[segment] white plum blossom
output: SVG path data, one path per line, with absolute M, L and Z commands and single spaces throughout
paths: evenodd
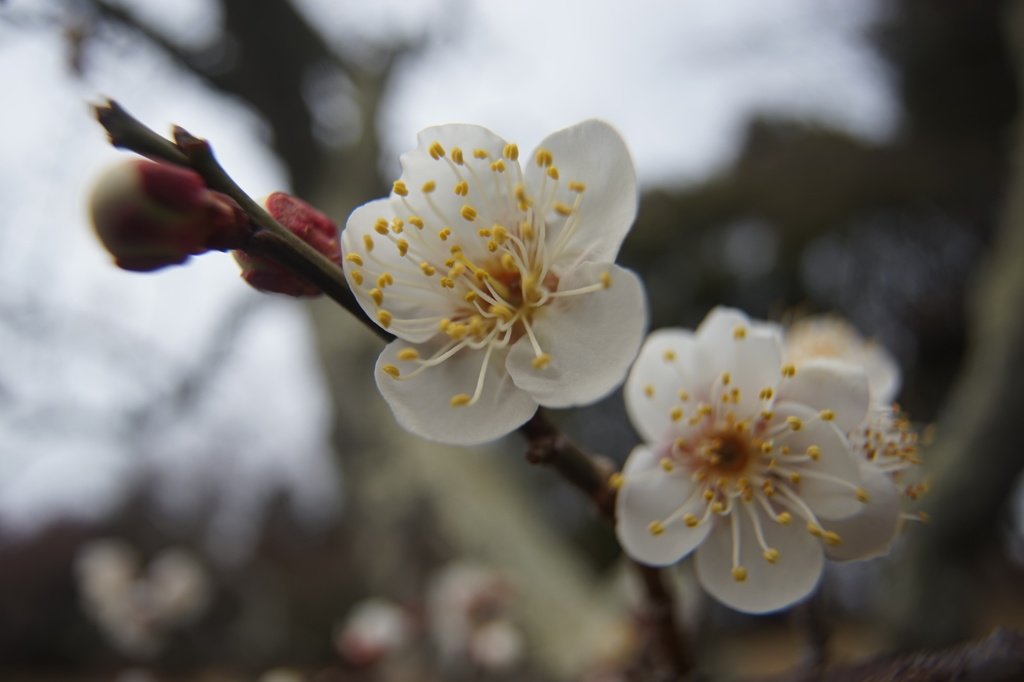
M 403 172 L 388 198 L 371 202 L 353 211 L 342 234 L 345 273 L 360 304 L 370 317 L 397 338 L 380 355 L 376 368 L 377 385 L 402 426 L 431 440 L 468 445 L 498 438 L 526 422 L 539 406 L 565 407 L 591 403 L 621 384 L 641 342 L 646 324 L 646 304 L 640 279 L 612 262 L 635 217 L 637 201 L 636 175 L 625 143 L 616 131 L 603 121 L 589 120 L 549 135 L 521 166 L 519 148 L 483 127 L 459 123 L 421 130 L 416 150 L 401 156 Z
M 861 366 L 867 374 L 872 403 L 876 405 L 887 406 L 892 403 L 899 391 L 902 378 L 900 368 L 892 354 L 882 345 L 870 339 L 864 339 L 850 323 L 837 316 L 828 315 L 802 318 L 785 329 L 784 344 L 785 359 L 799 368 L 803 363 L 815 360 L 832 359 Z
M 927 489 L 927 485 L 918 480 L 908 480 L 903 472 L 920 464 L 918 436 L 909 421 L 894 402 L 900 390 L 902 377 L 899 366 L 892 354 L 880 343 L 862 337 L 850 323 L 835 315 L 802 318 L 787 328 L 784 333 L 784 358 L 798 368 L 807 363 L 840 362 L 861 367 L 867 375 L 871 397 L 871 406 L 863 422 L 848 434 L 856 451 L 876 468 L 889 475 L 900 492 L 916 501 Z
M 625 384 L 625 400 L 630 419 L 645 442 L 632 451 L 621 474 L 617 474 L 617 535 L 628 556 L 650 565 L 670 565 L 693 552 L 697 579 L 715 599 L 737 610 L 760 614 L 784 608 L 808 596 L 818 583 L 826 557 L 839 560 L 865 558 L 885 550 L 895 533 L 900 514 L 898 495 L 889 478 L 857 453 L 847 433 L 863 424 L 870 406 L 867 373 L 855 365 L 830 361 L 809 361 L 798 368 L 784 361 L 780 327 L 753 321 L 739 311 L 716 307 L 695 332 L 678 329 L 659 330 L 649 335 Z

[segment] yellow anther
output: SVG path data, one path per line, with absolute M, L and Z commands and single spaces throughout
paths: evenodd
M 835 416 L 835 411 L 828 409 L 821 411 L 819 416 L 822 420 L 826 421 L 830 421 L 834 420 Z
M 364 280 L 362 272 L 358 271 L 351 271 L 351 277 L 353 281 L 357 286 L 361 286 Z
M 453 244 L 449 250 L 451 255 L 457 258 L 463 255 L 463 247 L 458 244 Z
M 380 325 L 385 329 L 389 328 L 393 318 L 392 314 L 386 310 L 382 309 L 377 311 L 377 320 Z
M 642 389 L 644 393 L 648 398 L 653 398 L 655 390 L 653 384 L 645 384 Z
M 454 279 L 460 276 L 465 272 L 466 268 L 464 264 L 460 263 L 456 263 L 449 271 L 449 277 Z
M 796 367 L 792 364 L 785 364 L 781 369 L 782 376 L 789 378 L 795 376 L 796 371 Z
M 451 397 L 450 403 L 451 407 L 456 407 L 468 405 L 471 401 L 471 397 L 467 394 L 458 394 Z
M 710 490 L 706 490 L 701 494 L 706 502 L 711 502 L 714 498 L 714 492 Z
M 855 491 L 856 498 L 863 503 L 868 503 L 870 500 L 869 496 L 866 490 L 862 488 L 857 488 Z
M 691 528 L 696 527 L 699 523 L 698 517 L 691 513 L 687 513 L 682 517 L 684 522 L 687 526 Z
M 810 445 L 807 450 L 807 454 L 811 459 L 816 461 L 820 459 L 821 455 L 821 448 L 816 445 Z
M 679 400 L 685 402 L 689 401 L 690 397 L 689 393 L 684 389 L 679 389 L 678 394 Z
M 393 192 L 400 196 L 408 196 L 408 189 L 404 181 L 398 180 L 393 183 Z
M 470 319 L 468 325 L 469 333 L 475 337 L 481 337 L 486 330 L 482 317 L 478 315 L 473 315 Z
M 423 229 L 424 225 L 424 221 L 420 218 L 416 216 L 411 216 L 408 218 L 408 222 L 413 225 L 418 229 Z
M 671 472 L 675 470 L 675 465 L 667 458 L 662 458 L 659 463 L 662 469 L 666 472 Z
M 430 145 L 429 150 L 430 155 L 433 159 L 437 160 L 445 156 L 445 151 L 442 145 L 439 142 L 435 141 Z
M 439 231 L 438 236 L 441 241 L 446 241 L 451 234 L 451 228 L 445 228 Z
M 733 331 L 733 335 L 734 339 L 739 340 L 745 339 L 747 335 L 747 329 L 742 326 L 736 326 Z
M 488 251 L 492 253 L 496 252 L 499 247 L 498 243 L 493 240 L 487 242 L 487 247 Z
M 435 274 L 436 270 L 433 266 L 429 264 L 429 263 L 425 261 L 420 263 L 420 268 L 423 273 L 427 276 L 431 276 Z
M 464 300 L 471 303 L 476 300 L 478 296 L 475 291 L 470 290 L 464 295 Z
M 378 277 L 377 282 L 377 286 L 382 289 L 394 283 L 394 278 L 389 272 L 384 272 Z
M 383 293 L 380 288 L 375 288 L 370 290 L 369 294 L 371 298 L 378 307 L 382 305 L 384 297 Z
M 823 529 L 820 526 L 813 522 L 808 522 L 807 527 L 808 532 L 812 535 L 816 537 L 821 537 L 825 534 Z
M 469 330 L 468 325 L 461 323 L 452 323 L 447 326 L 446 332 L 452 339 L 459 340 L 466 336 Z
M 770 563 L 774 564 L 779 560 L 780 554 L 778 550 L 774 548 L 767 548 L 763 553 L 764 558 Z
M 501 257 L 500 261 L 502 266 L 506 271 L 513 272 L 518 272 L 518 268 L 515 261 L 514 257 L 509 253 L 504 253 Z
M 625 481 L 624 477 L 620 472 L 615 472 L 609 476 L 608 482 L 608 486 L 613 490 L 617 490 L 621 488 Z
M 510 160 L 514 161 L 518 159 L 519 153 L 518 147 L 515 143 L 510 143 L 505 145 L 503 151 L 503 155 Z
M 545 353 L 541 353 L 532 360 L 532 365 L 534 369 L 541 370 L 546 368 L 550 363 L 552 358 L 551 358 L 550 354 Z
M 398 378 L 400 375 L 400 371 L 395 365 L 386 364 L 381 366 L 382 371 L 394 378 Z
M 748 576 L 748 572 L 744 567 L 740 566 L 736 566 L 732 568 L 731 573 L 732 576 L 735 581 L 741 583 L 746 581 Z
M 774 412 L 765 410 L 760 413 L 761 419 L 765 421 L 769 421 L 773 420 L 775 415 Z
M 404 256 L 408 253 L 409 245 L 407 241 L 403 239 L 399 239 L 396 243 L 400 256 Z
M 783 455 L 787 455 L 791 454 L 791 450 L 789 446 L 781 446 L 780 451 Z
M 679 421 L 683 416 L 683 411 L 680 407 L 676 406 L 670 410 L 669 415 L 672 421 Z
M 467 181 L 462 181 L 455 185 L 454 190 L 454 194 L 461 196 L 467 196 L 469 191 L 469 186 Z
M 465 204 L 460 211 L 461 215 L 465 220 L 470 221 L 474 221 L 478 214 L 476 210 L 471 206 Z
M 481 268 L 474 271 L 474 277 L 481 283 L 490 280 L 490 274 L 485 270 Z
M 585 191 L 586 187 L 584 183 L 573 181 L 568 182 L 568 189 L 574 192 L 581 193 Z
M 559 180 L 559 173 L 557 167 L 553 166 L 550 166 L 547 171 L 548 176 L 555 180 Z
M 401 219 L 396 217 L 392 219 L 391 224 L 391 229 L 393 233 L 398 234 L 403 232 L 404 223 Z
M 358 266 L 363 266 L 364 262 L 360 255 L 355 253 L 351 253 L 346 256 L 345 260 L 353 263 Z
M 573 212 L 573 208 L 561 202 L 555 202 L 553 206 L 555 212 L 563 216 L 568 216 Z
M 412 348 L 404 348 L 396 354 L 397 359 L 405 361 L 411 361 L 419 359 L 420 355 L 416 349 Z
M 372 238 L 369 234 L 364 234 L 363 237 L 364 247 L 368 253 L 373 250 L 374 244 Z
M 478 159 L 485 159 L 490 156 L 488 152 L 482 149 L 477 148 L 473 150 L 473 156 Z
M 499 159 L 490 164 L 490 169 L 495 172 L 503 172 L 506 170 L 506 166 L 503 160 Z
M 607 289 L 611 287 L 612 283 L 612 279 L 610 273 L 606 271 L 600 273 L 599 278 L 603 287 L 603 288 Z
M 439 278 L 439 282 L 443 288 L 453 289 L 455 285 L 454 280 L 448 277 L 443 276 Z
M 838 546 L 842 544 L 842 540 L 840 536 L 836 533 L 832 531 L 828 531 L 823 534 L 823 541 L 828 545 L 833 547 Z
M 789 525 L 792 521 L 792 515 L 788 512 L 784 511 L 776 516 L 776 520 L 779 524 L 784 525 Z
M 648 530 L 652 536 L 659 536 L 665 532 L 665 525 L 660 521 L 656 520 L 651 522 L 648 526 Z
M 763 454 L 770 454 L 773 450 L 773 443 L 770 441 L 766 441 L 761 443 L 760 449 Z
M 508 238 L 508 230 L 503 226 L 498 224 L 492 225 L 492 230 L 494 238 L 499 244 L 503 244 Z
M 722 514 L 725 510 L 725 506 L 721 501 L 715 502 L 712 506 L 712 511 L 717 514 Z
M 464 165 L 464 155 L 462 150 L 458 147 L 452 147 L 450 154 L 452 161 L 458 165 Z
M 795 416 L 790 416 L 786 418 L 786 422 L 790 429 L 794 431 L 798 431 L 802 429 L 803 423 L 801 419 Z
M 436 183 L 432 180 L 426 182 L 422 185 L 421 190 L 423 193 L 428 194 L 432 192 L 436 189 Z
M 493 231 L 488 228 L 481 228 L 477 230 L 479 236 L 485 238 L 489 238 L 493 235 Z
M 663 352 L 663 360 L 666 362 L 672 362 L 676 360 L 677 356 L 675 350 L 668 349 Z
M 728 372 L 722 372 L 721 379 L 723 386 L 728 386 L 731 382 L 731 374 Z
M 452 323 L 450 319 L 444 318 L 439 321 L 438 328 L 439 332 L 446 332 L 449 327 Z
M 790 472 L 789 477 L 790 481 L 794 484 L 798 484 L 801 482 L 802 478 L 801 474 L 798 472 Z
M 551 166 L 553 163 L 553 156 L 550 151 L 543 149 L 538 149 L 535 156 L 536 164 L 541 167 Z
M 389 232 L 389 224 L 387 220 L 383 218 L 378 218 L 374 225 L 374 230 L 378 233 L 386 236 Z
M 679 437 L 674 440 L 673 445 L 675 449 L 680 450 L 684 449 L 686 446 L 686 439 Z
M 506 322 L 512 319 L 514 314 L 508 307 L 499 304 L 491 306 L 489 312 L 496 316 L 501 318 Z

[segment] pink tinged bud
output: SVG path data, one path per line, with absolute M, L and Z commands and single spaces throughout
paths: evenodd
M 337 226 L 330 218 L 307 203 L 297 198 L 281 192 L 275 192 L 266 198 L 264 204 L 268 212 L 282 225 L 334 263 L 341 265 L 341 250 Z M 322 293 L 320 289 L 275 262 L 263 257 L 250 255 L 239 249 L 232 253 L 242 270 L 242 278 L 253 287 L 263 291 L 279 293 L 299 297 L 317 296 Z
M 149 271 L 184 262 L 189 257 L 212 249 L 227 250 L 243 245 L 251 231 L 248 219 L 237 203 L 225 195 L 209 190 L 199 175 L 192 170 L 169 164 L 136 159 L 113 167 L 99 178 L 90 196 L 90 210 L 96 233 L 119 267 L 134 271 Z

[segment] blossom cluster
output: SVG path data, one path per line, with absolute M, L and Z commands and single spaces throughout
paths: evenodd
M 899 384 L 896 365 L 881 347 L 866 345 L 850 333 L 804 327 L 787 334 L 777 325 L 753 321 L 740 311 L 716 307 L 695 331 L 661 329 L 648 337 L 624 386 L 628 414 L 644 442 L 630 454 L 622 473 L 617 475 L 617 536 L 628 555 L 649 565 L 669 565 L 692 553 L 698 582 L 718 601 L 744 612 L 763 613 L 786 607 L 808 596 L 818 584 L 825 558 L 844 561 L 885 554 L 901 523 L 900 488 L 892 477 L 917 462 L 915 435 L 888 403 Z

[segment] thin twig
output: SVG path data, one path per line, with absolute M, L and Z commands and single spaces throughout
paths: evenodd
M 340 267 L 275 220 L 267 211 L 244 192 L 224 170 L 217 161 L 208 142 L 195 137 L 181 127 L 174 127 L 176 145 L 154 132 L 129 114 L 112 99 L 95 107 L 96 118 L 106 130 L 113 146 L 134 152 L 151 159 L 188 167 L 196 171 L 210 188 L 227 195 L 236 201 L 247 215 L 253 227 L 253 233 L 244 250 L 253 255 L 264 256 L 280 264 L 312 283 L 386 341 L 394 337 L 381 328 L 366 315 L 350 290 Z

